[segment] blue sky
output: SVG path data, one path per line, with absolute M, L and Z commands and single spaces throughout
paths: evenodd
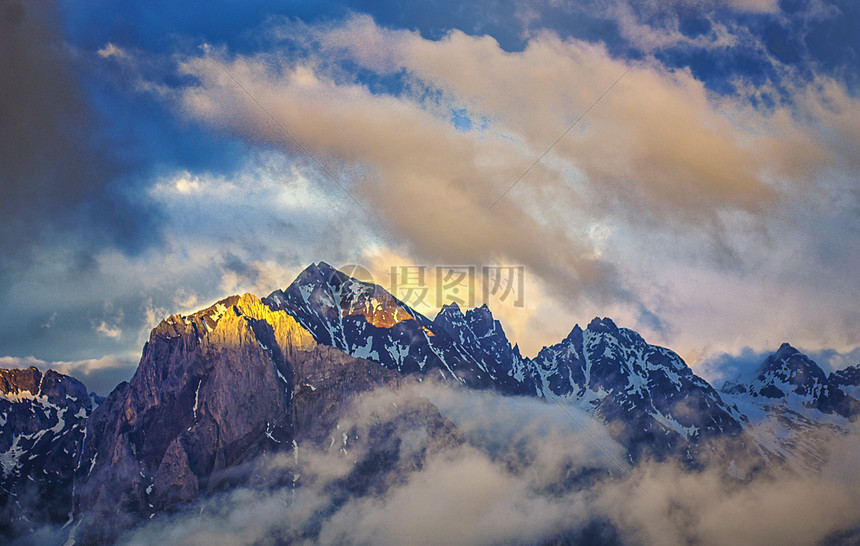
M 860 362 L 860 291 L 856 272 L 860 263 L 860 113 L 858 67 L 860 8 L 854 1 L 795 1 L 425 2 L 395 6 L 382 2 L 137 2 L 3 0 L 0 4 L 0 57 L 5 68 L 0 88 L 0 156 L 3 206 L 0 365 L 51 365 L 75 373 L 103 391 L 132 372 L 150 328 L 169 313 L 194 311 L 236 291 L 264 295 L 287 284 L 308 263 L 361 264 L 384 286 L 391 265 L 523 265 L 527 276 L 525 307 L 489 303 L 527 355 L 600 314 L 643 333 L 647 340 L 673 348 L 706 377 L 721 380 L 786 340 L 818 356 L 828 366 Z M 587 114 L 490 211 L 489 206 L 588 109 Z

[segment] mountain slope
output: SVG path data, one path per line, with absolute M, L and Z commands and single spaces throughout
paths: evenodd
M 724 435 L 740 435 L 743 429 L 743 416 L 723 401 L 719 394 L 703 379 L 695 375 L 679 356 L 670 350 L 648 344 L 634 331 L 617 327 L 610 319 L 594 319 L 584 331 L 577 325 L 563 341 L 540 351 L 533 363 L 544 389 L 553 395 L 576 404 L 613 425 L 616 439 L 631 449 L 635 458 L 639 454 L 659 455 L 671 453 L 693 442 Z
M 379 286 L 352 279 L 322 261 L 305 269 L 287 289 L 275 291 L 263 300 L 273 310 L 287 312 L 311 333 L 318 343 L 333 346 L 353 356 L 372 360 L 401 373 L 426 373 L 432 370 L 444 379 L 453 379 L 461 383 L 478 387 L 490 387 L 492 382 L 487 365 L 454 341 L 450 336 L 428 319 L 407 306 Z
M 522 357 L 517 346 L 511 345 L 499 321 L 494 318 L 491 311 L 485 304 L 478 308 L 469 310 L 464 314 L 456 303 L 442 307 L 433 322 L 434 326 L 442 330 L 477 360 L 483 363 L 483 367 L 493 381 L 494 388 L 502 392 L 513 394 L 540 394 L 540 389 L 534 379 L 533 374 L 528 368 L 527 360 Z
M 95 522 L 112 521 L 115 526 L 90 525 L 90 530 L 102 531 L 103 535 L 89 533 L 92 540 L 111 540 L 116 529 L 127 525 L 115 518 L 144 517 L 195 498 L 208 484 L 212 474 L 228 467 L 263 431 L 286 441 L 292 437 L 290 419 L 277 419 L 289 409 L 294 377 L 290 356 L 316 346 L 306 331 L 285 313 L 273 313 L 254 296 L 233 296 L 189 317 L 173 315 L 156 326 L 145 346 L 139 368 L 131 380 L 118 386 L 93 414 L 86 427 L 90 440 L 84 453 L 87 468 L 82 472 L 76 509 Z
M 743 433 L 743 415 L 722 400 L 719 393 L 698 376 L 672 351 L 649 345 L 632 330 L 620 329 L 609 319 L 595 319 L 584 332 L 577 326 L 563 342 L 543 349 L 534 359 L 524 359 L 507 338 L 503 329 L 486 305 L 462 312 L 456 304 L 444 306 L 432 322 L 378 286 L 353 279 L 322 262 L 307 267 L 287 289 L 276 291 L 262 301 L 274 310 L 287 312 L 310 331 L 318 343 L 334 346 L 353 356 L 370 359 L 403 374 L 438 373 L 442 379 L 453 379 L 472 388 L 489 388 L 509 395 L 556 396 L 576 404 L 611 424 L 617 439 L 630 448 L 634 461 L 643 455 L 662 457 L 681 452 L 691 443 L 722 435 L 739 436 Z
M 849 366 L 843 369 L 832 372 L 828 378 L 829 382 L 842 390 L 842 391 L 856 399 L 860 399 L 860 365 L 856 366 Z
M 840 387 L 839 380 L 843 379 L 848 385 L 850 372 L 846 370 L 843 375 L 827 375 L 813 360 L 785 342 L 777 351 L 765 359 L 757 371 L 753 380 L 746 386 L 740 385 L 733 388 L 736 393 L 745 393 L 754 398 L 773 404 L 781 404 L 795 411 L 816 410 L 826 414 L 835 414 L 847 418 L 860 413 L 860 402 L 845 393 Z
M 0 538 L 18 535 L 46 523 L 61 524 L 71 518 L 75 468 L 80 463 L 81 451 L 86 438 L 85 427 L 92 405 L 84 385 L 75 379 L 50 370 L 43 374 L 35 367 L 23 370 L 0 369 L 0 462 L 2 473 L 0 484 Z
M 782 462 L 800 473 L 818 470 L 827 459 L 833 436 L 846 432 L 850 421 L 860 414 L 860 403 L 840 388 L 840 379 L 850 384 L 851 370 L 846 370 L 845 375 L 833 374 L 829 376 L 809 357 L 785 342 L 780 348 L 765 359 L 747 383 L 729 383 L 723 386 L 723 397 L 746 415 L 749 421 L 748 432 L 755 438 L 766 458 Z
M 269 451 L 290 450 L 298 438 L 317 438 L 335 424 L 340 406 L 357 393 L 382 385 L 396 383 L 400 376 L 372 362 L 348 356 L 335 348 L 317 344 L 307 330 L 283 311 L 274 311 L 250 294 L 231 297 L 190 316 L 173 315 L 159 324 L 151 333 L 135 377 L 117 387 L 90 417 L 86 431 L 91 440 L 86 446 L 76 499 L 76 512 L 82 519 L 82 528 L 75 531 L 78 540 L 99 543 L 113 541 L 119 533 L 158 513 L 172 510 L 201 496 L 230 486 L 236 474 L 242 476 L 242 465 Z
M 433 379 L 469 389 L 490 389 L 502 394 L 549 399 L 575 420 L 564 406 L 577 406 L 599 419 L 630 461 L 678 459 L 695 468 L 712 462 L 741 476 L 766 464 L 788 462 L 801 471 L 817 468 L 826 457 L 825 441 L 854 415 L 856 401 L 840 388 L 857 382 L 852 368 L 827 377 L 815 363 L 786 344 L 764 362 L 753 382 L 720 394 L 670 350 L 648 344 L 638 333 L 597 317 L 584 330 L 576 325 L 565 339 L 540 351 L 534 358 L 523 358 L 486 305 L 463 312 L 456 304 L 444 306 L 432 322 L 375 285 L 357 281 L 321 262 L 310 266 L 288 287 L 261 300 L 252 295 L 232 296 L 194 314 L 170 316 L 153 329 L 133 379 L 120 385 L 93 412 L 84 387 L 71 379 L 33 369 L 0 374 L 0 461 L 3 465 L 8 537 L 34 526 L 21 518 L 58 523 L 75 520 L 71 536 L 83 543 L 108 543 L 143 520 L 250 481 L 255 463 L 275 453 L 292 452 L 294 475 L 283 474 L 279 486 L 298 487 L 303 482 L 298 469 L 299 445 L 338 455 L 343 473 L 337 480 L 347 496 L 376 494 L 421 466 L 426 445 L 439 449 L 462 444 L 464 438 L 430 401 L 383 399 L 382 407 L 394 406 L 384 417 L 362 415 L 361 426 L 342 421 L 357 394 L 381 387 L 388 394 L 410 379 Z M 50 494 L 51 503 L 14 503 L 29 495 L 37 501 Z M 47 514 L 33 512 L 42 505 Z

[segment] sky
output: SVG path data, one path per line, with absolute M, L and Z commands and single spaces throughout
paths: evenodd
M 431 316 L 449 297 L 447 270 L 522 266 L 521 299 L 490 292 L 489 306 L 527 357 L 564 337 L 573 326 L 603 315 L 680 354 L 696 372 L 716 383 L 750 371 L 784 341 L 806 351 L 828 370 L 860 363 L 860 111 L 860 4 L 847 0 L 499 1 L 406 3 L 396 6 L 381 2 L 171 2 L 0 0 L 0 305 L 0 367 L 48 366 L 73 374 L 102 394 L 133 373 L 150 330 L 168 314 L 192 312 L 234 293 L 266 294 L 289 285 L 306 265 L 323 260 L 337 267 L 359 268 L 387 289 L 402 271 L 424 271 L 425 298 L 407 302 Z M 482 279 L 476 274 L 473 303 L 483 303 Z

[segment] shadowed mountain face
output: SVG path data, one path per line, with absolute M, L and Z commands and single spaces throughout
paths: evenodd
M 860 394 L 860 366 L 849 366 L 843 369 L 834 372 L 828 377 L 831 383 L 856 399 Z
M 792 458 L 793 445 L 817 458 L 819 453 L 806 432 L 824 414 L 843 420 L 856 414 L 858 402 L 839 388 L 857 382 L 852 369 L 828 377 L 810 360 L 786 344 L 764 362 L 754 382 L 721 394 L 700 378 L 673 351 L 647 344 L 635 331 L 617 327 L 610 319 L 594 319 L 584 331 L 577 325 L 563 341 L 543 349 L 532 360 L 521 356 L 487 306 L 464 311 L 454 304 L 445 306 L 432 322 L 377 286 L 357 281 L 323 263 L 309 266 L 291 285 L 261 300 L 252 295 L 232 296 L 189 316 L 171 315 L 153 330 L 133 379 L 118 386 L 94 411 L 82 384 L 50 371 L 0 369 L 0 461 L 3 465 L 4 532 L 9 537 L 30 531 L 39 523 L 74 523 L 65 530 L 79 543 L 107 543 L 141 522 L 252 480 L 256 462 L 286 451 L 298 459 L 299 445 L 351 459 L 353 465 L 335 478 L 339 495 L 327 511 L 356 496 L 373 495 L 403 482 L 409 471 L 422 467 L 430 452 L 464 444 L 464 435 L 427 399 L 392 400 L 390 412 L 351 424 L 344 420 L 358 394 L 374 391 L 397 392 L 405 382 L 431 380 L 469 389 L 489 390 L 523 399 L 547 399 L 565 412 L 582 410 L 602 422 L 629 462 L 672 459 L 694 468 L 716 459 L 722 469 L 730 466 L 741 473 Z M 773 438 L 774 427 L 759 425 L 770 414 L 788 423 L 789 434 Z M 303 480 L 297 471 L 279 477 L 278 487 L 299 487 Z M 564 487 L 575 487 L 590 472 L 577 469 Z
M 213 481 L 241 458 L 250 458 L 279 443 L 289 443 L 294 437 L 295 417 L 292 404 L 296 386 L 305 383 L 297 370 L 306 362 L 342 363 L 344 355 L 332 356 L 328 348 L 318 347 L 306 330 L 285 312 L 273 312 L 255 296 L 233 296 L 189 317 L 171 316 L 153 330 L 134 378 L 116 388 L 89 420 L 87 434 L 91 439 L 84 453 L 86 463 L 76 501 L 76 510 L 94 523 L 87 526 L 88 540 L 109 540 L 128 523 L 115 518 L 143 518 L 181 504 L 218 485 Z M 99 525 L 110 520 L 114 525 Z
M 0 501 L 0 538 L 9 538 L 35 529 L 42 521 L 57 524 L 70 520 L 75 470 L 80 461 L 85 435 L 86 422 L 91 410 L 91 401 L 83 384 L 72 378 L 49 370 L 43 374 L 34 367 L 23 370 L 0 370 L 0 462 L 2 474 Z
M 610 319 L 594 319 L 585 330 L 575 327 L 561 343 L 543 349 L 534 359 L 534 365 L 545 389 L 599 415 L 604 421 L 615 424 L 616 438 L 631 449 L 632 455 L 667 455 L 692 442 L 724 435 L 739 436 L 742 432 L 743 417 L 723 401 L 719 394 L 705 381 L 694 374 L 678 355 L 667 349 L 649 345 L 635 332 L 617 327 Z

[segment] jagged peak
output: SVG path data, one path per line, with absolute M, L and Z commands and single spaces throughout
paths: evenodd
M 44 396 L 50 401 L 54 403 L 62 402 L 68 396 L 77 400 L 87 399 L 86 387 L 79 380 L 51 369 L 47 369 L 44 373 L 35 366 L 31 366 L 25 369 L 0 369 L 0 394 L 15 401 L 37 398 Z
M 588 325 L 587 329 L 594 331 L 617 331 L 618 328 L 614 322 L 610 318 L 606 317 L 601 318 L 596 316 Z
M 25 369 L 0 369 L 0 393 L 4 394 L 15 395 L 26 391 L 33 395 L 37 395 L 39 391 L 42 377 L 41 371 L 35 366 L 31 366 Z
M 779 349 L 775 352 L 774 356 L 779 359 L 787 358 L 792 356 L 798 354 L 805 356 L 802 352 L 795 348 L 787 342 L 785 342 L 780 345 Z
M 443 305 L 439 312 L 436 316 L 445 316 L 449 315 L 457 317 L 463 316 L 462 311 L 459 306 L 456 302 L 451 302 L 451 303 Z
M 188 316 L 176 314 L 169 316 L 153 329 L 151 337 L 160 336 L 173 338 L 191 334 L 201 338 L 220 331 L 219 325 L 227 320 L 228 326 L 238 320 L 266 321 L 274 327 L 279 325 L 297 348 L 305 348 L 313 345 L 311 333 L 291 315 L 282 309 L 272 307 L 255 295 L 247 292 L 241 295 L 232 295 Z
M 515 343 L 512 348 L 512 351 L 516 358 L 518 359 L 522 358 L 522 355 L 517 343 Z
M 848 366 L 842 369 L 832 372 L 829 377 L 829 380 L 834 382 L 839 385 L 860 386 L 860 365 Z
M 322 284 L 333 284 L 332 281 L 336 280 L 338 284 L 344 281 L 340 277 L 346 277 L 327 263 L 322 261 L 318 263 L 312 263 L 302 270 L 293 282 L 292 285 L 301 284 L 311 284 L 315 285 Z
M 324 261 L 321 261 L 316 264 L 312 264 L 308 267 L 313 268 L 323 282 L 330 285 L 337 286 L 351 279 L 351 277 L 343 273 Z
M 221 317 L 226 313 L 233 309 L 242 299 L 253 295 L 245 294 L 242 296 L 236 295 L 232 295 L 222 299 L 205 308 L 188 315 L 176 314 L 171 314 L 160 322 L 153 330 L 153 335 L 158 334 L 174 337 L 182 333 L 189 324 L 196 322 L 200 323 L 209 329 L 214 329 Z
M 472 323 L 484 323 L 488 324 L 494 322 L 495 319 L 489 307 L 485 303 L 478 307 L 468 310 L 465 315 L 468 321 Z
M 564 341 L 568 341 L 572 339 L 582 338 L 581 337 L 583 331 L 579 325 L 576 323 L 572 329 L 565 338 Z
M 819 366 L 805 354 L 786 342 L 781 344 L 779 348 L 765 359 L 756 372 L 756 377 L 770 370 L 776 370 L 784 367 L 787 363 L 792 362 L 793 365 L 801 364 L 805 367 L 820 370 Z
M 787 343 L 783 343 L 778 350 L 767 357 L 758 368 L 751 384 L 753 391 L 770 398 L 783 398 L 789 391 L 804 395 L 819 397 L 817 389 L 821 388 L 828 383 L 827 375 L 821 367 L 806 355 Z

